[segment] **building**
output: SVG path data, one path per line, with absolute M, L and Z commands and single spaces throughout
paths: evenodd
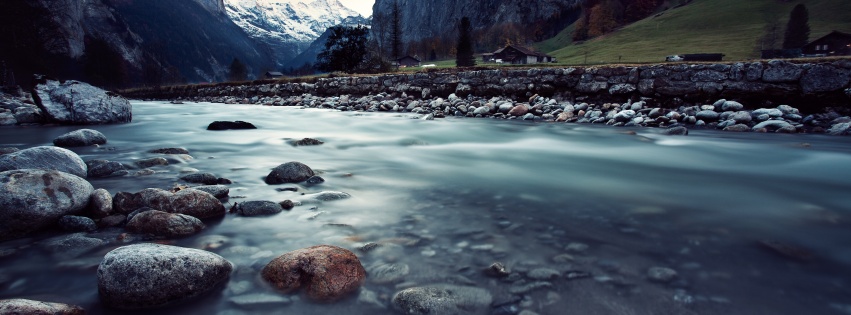
M 555 58 L 551 56 L 538 52 L 533 51 L 527 48 L 519 46 L 509 45 L 494 52 L 492 57 L 494 61 L 498 63 L 501 61 L 502 63 L 519 64 L 527 64 L 544 63 L 555 62 Z
M 279 78 L 285 76 L 280 72 L 270 71 L 265 73 L 265 77 L 268 79 L 272 79 Z
M 832 32 L 805 45 L 802 49 L 803 56 L 844 56 L 851 55 L 851 34 L 837 31 L 832 31 Z
M 420 60 L 416 58 L 409 55 L 403 57 L 396 60 L 398 66 L 401 67 L 416 67 L 420 66 Z

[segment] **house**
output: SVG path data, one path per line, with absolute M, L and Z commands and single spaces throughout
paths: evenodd
M 527 48 L 519 46 L 509 45 L 494 52 L 492 56 L 493 60 L 501 60 L 505 63 L 516 64 L 525 64 L 544 63 L 555 62 L 555 58 L 551 56 L 538 52 L 533 51 Z
M 265 77 L 268 79 L 272 79 L 279 78 L 285 76 L 280 72 L 270 71 L 265 73 Z
M 409 55 L 403 57 L 396 60 L 398 66 L 401 67 L 416 67 L 420 66 L 420 60 L 416 58 Z
M 851 34 L 837 31 L 832 31 L 832 32 L 805 45 L 802 49 L 802 53 L 806 56 L 844 56 L 851 55 Z

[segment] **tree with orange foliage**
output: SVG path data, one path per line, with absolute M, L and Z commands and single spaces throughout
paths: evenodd
M 608 33 L 617 28 L 620 24 L 618 20 L 619 13 L 617 5 L 621 3 L 614 3 L 618 0 L 607 0 L 591 8 L 588 21 L 588 37 L 597 37 Z

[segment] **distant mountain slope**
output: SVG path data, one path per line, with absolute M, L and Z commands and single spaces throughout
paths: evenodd
M 539 49 L 550 52 L 561 63 L 574 64 L 623 62 L 663 62 L 666 55 L 704 52 L 725 54 L 725 60 L 742 60 L 759 58 L 761 48 L 769 49 L 771 33 L 775 34 L 776 49 L 782 44 L 783 34 L 790 11 L 798 3 L 804 3 L 808 8 L 811 31 L 810 40 L 816 39 L 834 30 L 851 32 L 851 0 L 811 0 L 789 1 L 765 0 L 694 0 L 691 4 L 665 11 L 625 27 L 613 33 L 578 44 L 569 43 L 571 26 L 552 39 L 536 45 Z M 773 32 L 771 25 L 777 25 Z
M 264 43 L 272 48 L 278 65 L 284 65 L 306 49 L 330 27 L 341 23 L 348 18 L 353 17 L 361 18 L 359 14 L 341 4 L 338 0 L 224 0 L 227 12 L 231 19 L 253 38 Z

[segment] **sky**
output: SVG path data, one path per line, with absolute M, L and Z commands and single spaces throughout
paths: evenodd
M 342 4 L 352 9 L 365 17 L 368 17 L 372 15 L 372 7 L 376 0 L 339 0 Z

